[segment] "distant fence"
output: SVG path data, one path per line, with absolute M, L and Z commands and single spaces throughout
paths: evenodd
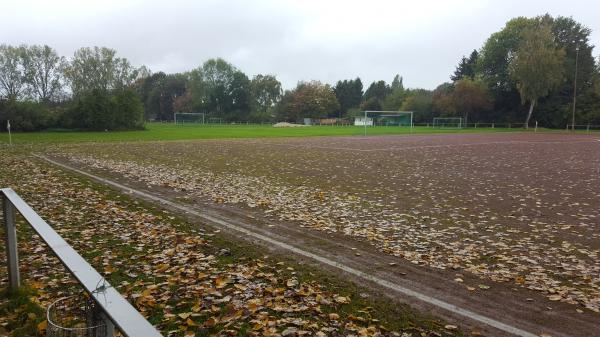
M 462 125 L 461 128 L 499 128 L 514 129 L 524 128 L 524 122 L 475 122 L 473 123 L 467 123 Z M 193 121 L 178 121 L 177 124 L 194 125 L 205 125 L 209 126 L 214 125 L 272 125 L 276 122 L 234 121 L 229 122 L 221 120 L 217 121 L 213 121 L 207 120 L 205 123 Z M 345 119 L 333 118 L 329 118 L 327 119 L 311 119 L 310 124 L 305 124 L 305 122 L 300 122 L 297 124 L 302 124 L 314 126 L 355 126 L 353 121 Z M 600 130 L 600 125 L 594 124 L 575 124 L 575 130 L 592 132 Z M 384 127 L 406 127 L 410 125 L 391 125 L 384 123 L 379 123 L 375 122 L 373 126 Z M 433 127 L 433 123 L 417 123 L 413 123 L 413 126 L 420 127 Z M 158 123 L 173 123 L 173 121 L 151 121 Z M 567 123 L 566 130 L 572 130 L 572 125 Z M 530 124 L 529 128 L 535 128 L 535 124 Z
M 132 337 L 158 337 L 163 335 L 152 325 L 80 255 L 15 192 L 9 188 L 2 188 L 0 192 L 3 205 L 3 215 L 6 234 L 6 252 L 10 291 L 16 291 L 21 285 L 18 256 L 16 224 L 15 219 L 15 210 L 19 212 L 26 221 L 42 239 L 54 254 L 74 277 L 94 301 L 100 311 L 100 316 L 106 327 L 106 331 L 102 335 L 94 337 L 115 337 L 115 328 L 125 336 Z
M 586 124 L 574 124 L 576 125 L 571 124 L 567 124 L 566 126 L 566 130 L 575 130 L 591 132 L 592 131 L 596 131 L 600 130 L 600 125 Z

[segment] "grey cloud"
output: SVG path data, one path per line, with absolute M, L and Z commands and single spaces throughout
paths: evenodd
M 258 73 L 276 74 L 286 88 L 293 87 L 297 81 L 315 79 L 332 84 L 339 79 L 362 77 L 364 84 L 381 78 L 389 82 L 396 73 L 403 75 L 408 86 L 432 88 L 447 80 L 461 56 L 479 48 L 490 34 L 500 29 L 508 19 L 519 15 L 534 16 L 548 12 L 554 15 L 571 16 L 593 29 L 592 43 L 598 45 L 600 24 L 595 14 L 599 6 L 589 1 L 571 1 L 567 4 L 559 1 L 443 1 L 423 0 L 417 3 L 398 1 L 199 1 L 88 1 L 84 2 L 60 1 L 14 1 L 3 2 L 0 14 L 0 43 L 19 44 L 47 44 L 56 48 L 62 55 L 70 56 L 78 47 L 100 45 L 117 49 L 119 55 L 129 58 L 136 65 L 146 64 L 154 71 L 178 72 L 193 69 L 210 57 L 223 57 L 251 76 Z

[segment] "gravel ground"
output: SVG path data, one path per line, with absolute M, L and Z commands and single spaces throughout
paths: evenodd
M 536 134 L 470 134 L 460 135 L 356 137 L 133 143 L 76 145 L 54 149 L 48 152 L 77 164 L 110 171 L 151 186 L 164 186 L 186 194 L 191 198 L 202 198 L 238 207 L 260 209 L 270 218 L 293 222 L 312 230 L 341 233 L 358 240 L 369 242 L 384 253 L 404 258 L 414 264 L 469 273 L 483 279 L 539 291 L 551 300 L 575 304 L 581 309 L 600 312 L 600 136 Z

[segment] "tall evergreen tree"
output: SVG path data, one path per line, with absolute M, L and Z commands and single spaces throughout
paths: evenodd
M 359 77 L 353 80 L 348 80 L 338 81 L 336 85 L 333 89 L 338 101 L 340 105 L 340 108 L 338 112 L 340 117 L 347 114 L 349 109 L 355 108 L 359 107 L 362 99 L 363 93 L 363 84 Z
M 463 56 L 453 75 L 450 77 L 453 82 L 455 82 L 463 78 L 475 79 L 477 61 L 478 63 L 479 54 L 477 50 L 473 50 L 469 57 L 469 58 Z

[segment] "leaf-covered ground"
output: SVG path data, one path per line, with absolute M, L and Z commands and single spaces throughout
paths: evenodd
M 600 311 L 600 141 L 593 136 L 508 134 L 504 135 L 463 135 L 361 138 L 327 138 L 272 140 L 175 142 L 76 146 L 50 151 L 75 163 L 98 169 L 104 169 L 150 185 L 165 186 L 189 195 L 244 207 L 261 208 L 269 216 L 318 230 L 343 233 L 361 240 L 368 240 L 384 252 L 405 258 L 413 263 L 468 272 L 488 280 L 506 282 L 542 292 L 551 300 L 571 303 L 595 312 Z M 472 291 L 481 291 L 470 286 L 464 285 Z
M 202 225 L 189 225 L 166 211 L 160 211 L 68 174 L 30 157 L 25 151 L 0 149 L 0 186 L 11 186 L 129 300 L 167 336 L 198 336 L 211 335 L 234 336 L 424 336 L 460 335 L 453 326 L 413 313 L 406 307 L 365 299 L 354 286 L 277 258 L 266 256 L 251 247 L 241 247 L 225 240 L 220 233 Z M 24 336 L 44 332 L 43 309 L 58 298 L 79 291 L 76 283 L 21 219 L 19 223 L 19 243 L 22 276 L 27 286 L 19 297 L 0 296 L 0 335 L 7 333 Z M 7 279 L 3 275 L 0 286 L 5 288 Z M 5 260 L 4 247 L 2 243 L 0 259 Z M 6 276 L 6 268 L 2 263 L 1 274 Z

